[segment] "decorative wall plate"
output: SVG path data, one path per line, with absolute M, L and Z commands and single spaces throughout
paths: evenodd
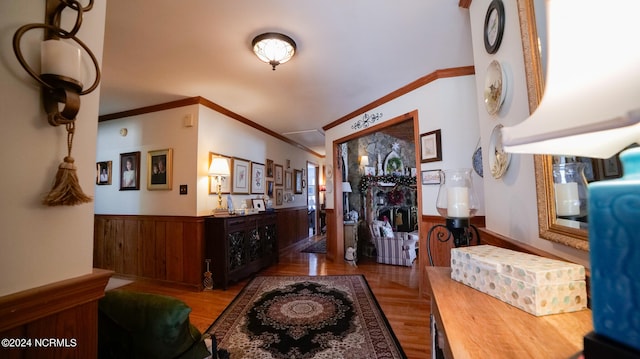
M 498 124 L 493 130 L 491 136 L 489 149 L 488 153 L 490 170 L 492 175 L 495 179 L 499 179 L 506 173 L 510 163 L 511 157 L 509 153 L 504 151 L 501 132 L 502 125 Z
M 328 179 L 327 179 L 325 184 L 326 192 L 328 193 L 332 193 L 333 189 L 333 184 L 332 180 Z
M 331 165 L 326 165 L 325 168 L 325 175 L 327 179 L 328 179 L 332 178 L 333 174 L 333 170 Z
M 489 114 L 494 115 L 498 113 L 503 102 L 506 96 L 507 87 L 505 74 L 503 69 L 499 62 L 494 59 L 488 66 L 485 77 L 484 96 L 484 100 L 486 109 Z
M 482 154 L 482 148 L 478 147 L 474 152 L 472 156 L 472 163 L 474 171 L 481 177 L 483 177 L 483 173 Z

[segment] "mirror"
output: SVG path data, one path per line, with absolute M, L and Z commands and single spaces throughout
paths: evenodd
M 578 249 L 587 251 L 589 247 L 587 230 L 584 225 L 573 226 L 572 223 L 557 219 L 556 213 L 553 180 L 552 173 L 553 157 L 545 155 L 534 155 L 539 231 L 539 237 L 564 244 Z M 538 105 L 542 96 L 544 87 L 543 64 L 544 45 L 546 36 L 544 22 L 535 20 L 544 19 L 544 1 L 538 0 L 517 0 L 520 25 L 528 93 L 528 98 L 530 113 L 534 111 Z M 536 11 L 541 15 L 536 19 Z M 536 29 L 541 29 L 540 33 Z

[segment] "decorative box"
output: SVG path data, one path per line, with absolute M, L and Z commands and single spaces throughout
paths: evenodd
M 455 248 L 451 249 L 451 263 L 452 271 L 451 278 L 503 301 L 518 308 L 537 316 L 567 312 L 579 311 L 586 308 L 587 302 L 585 275 L 585 270 L 583 266 L 566 262 L 514 251 L 489 245 Z

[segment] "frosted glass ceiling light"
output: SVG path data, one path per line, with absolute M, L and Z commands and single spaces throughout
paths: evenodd
M 253 51 L 260 60 L 271 65 L 274 72 L 277 65 L 287 62 L 292 58 L 296 50 L 296 45 L 293 39 L 285 35 L 278 33 L 264 33 L 254 38 L 252 42 Z

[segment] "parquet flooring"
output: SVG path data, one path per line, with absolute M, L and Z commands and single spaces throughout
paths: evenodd
M 329 275 L 364 274 L 378 302 L 409 359 L 424 359 L 430 357 L 429 319 L 430 309 L 429 301 L 419 297 L 418 287 L 419 277 L 417 265 L 407 267 L 377 264 L 374 259 L 366 258 L 360 260 L 356 266 L 344 261 L 328 261 L 325 254 L 301 253 L 300 251 L 319 237 L 310 237 L 280 252 L 279 263 L 259 272 L 258 275 Z M 126 286 L 127 289 L 174 296 L 182 300 L 192 308 L 190 320 L 200 331 L 205 331 L 247 283 L 248 279 L 230 285 L 227 290 L 216 289 L 198 292 L 157 282 L 137 281 Z

